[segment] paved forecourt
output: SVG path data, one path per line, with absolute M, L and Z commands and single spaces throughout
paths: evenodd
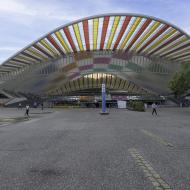
M 188 190 L 190 186 L 190 127 L 190 109 L 186 108 L 159 108 L 159 116 L 152 116 L 150 110 L 146 112 L 134 112 L 125 110 L 111 109 L 109 115 L 102 116 L 99 109 L 52 109 L 42 111 L 38 109 L 31 110 L 31 119 L 18 122 L 12 122 L 0 125 L 0 189 L 5 190 L 25 189 L 44 190 L 61 190 L 65 189 L 72 190 L 105 190 L 126 189 L 143 190 L 163 189 Z M 18 117 L 23 117 L 24 110 L 8 109 L 0 109 L 1 118 Z

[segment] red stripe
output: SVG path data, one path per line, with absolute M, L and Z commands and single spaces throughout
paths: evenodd
M 140 36 L 142 34 L 152 21 L 151 19 L 147 19 L 146 21 L 137 33 L 133 39 L 128 46 L 125 51 L 128 51 L 137 40 Z
M 76 49 L 76 47 L 74 43 L 69 30 L 68 27 L 66 27 L 63 29 L 68 40 L 74 52 L 78 51 Z
M 181 33 L 176 36 L 172 38 L 168 41 L 163 44 L 159 47 L 155 49 L 155 50 L 148 54 L 151 55 L 158 51 L 164 47 L 165 47 L 169 44 L 176 40 L 182 36 L 184 35 Z
M 63 51 L 61 49 L 54 39 L 51 35 L 48 35 L 47 38 L 52 45 L 58 50 L 60 54 L 64 55 Z
M 93 68 L 93 64 L 88 64 L 90 65 L 84 65 L 79 67 L 80 72 L 81 71 L 88 70 Z
M 139 53 L 143 50 L 157 38 L 165 31 L 170 27 L 167 25 L 165 25 L 155 34 L 154 35 L 149 41 L 145 43 L 146 44 L 142 46 L 137 52 Z
M 100 50 L 103 50 L 105 39 L 107 31 L 109 20 L 110 17 L 109 16 L 105 16 L 104 19 L 102 31 L 101 41 L 100 46 Z
M 84 37 L 85 37 L 86 49 L 89 50 L 90 50 L 89 37 L 89 33 L 88 20 L 84 20 L 83 23 Z
M 118 36 L 113 48 L 114 51 L 118 46 L 121 39 L 129 23 L 132 17 L 131 16 L 127 16 L 127 18 L 126 16 L 121 29 Z

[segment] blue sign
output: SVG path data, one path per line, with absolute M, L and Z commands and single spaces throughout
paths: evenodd
M 105 113 L 106 111 L 106 90 L 104 82 L 102 85 L 102 113 Z

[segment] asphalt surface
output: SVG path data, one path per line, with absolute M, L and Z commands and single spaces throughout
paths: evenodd
M 149 109 L 147 112 L 136 112 L 124 110 L 111 109 L 109 115 L 100 115 L 98 109 L 83 109 L 47 110 L 46 114 L 38 110 L 32 111 L 33 115 L 29 120 L 16 123 L 11 123 L 4 125 L 0 125 L 0 190 L 107 190 L 142 190 L 167 189 L 158 184 L 160 178 L 168 185 L 168 189 L 183 190 L 190 190 L 190 109 L 176 108 L 163 108 L 159 110 L 159 116 L 152 116 Z M 14 109 L 4 109 L 0 110 L 1 118 L 10 116 L 19 117 L 23 116 L 23 111 Z M 153 173 L 147 172 L 150 165 L 152 168 Z M 149 174 L 155 177 L 154 181 L 148 176 Z M 142 166 L 144 163 L 148 163 L 146 167 Z

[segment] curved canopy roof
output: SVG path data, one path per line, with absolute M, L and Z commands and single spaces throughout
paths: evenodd
M 35 63 L 47 62 L 69 54 L 86 51 L 104 50 L 123 51 L 121 52 L 131 51 L 135 53 L 148 56 L 165 58 L 165 59 L 181 63 L 186 62 L 190 62 L 190 36 L 175 26 L 162 20 L 144 15 L 128 14 L 108 14 L 104 15 L 99 15 L 82 19 L 65 25 L 58 28 L 42 37 L 25 48 L 4 62 L 0 67 L 0 74 L 2 74 L 13 71 Z

